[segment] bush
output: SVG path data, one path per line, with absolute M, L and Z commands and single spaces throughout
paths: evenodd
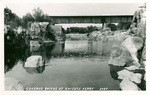
M 108 26 L 111 30 L 112 31 L 116 31 L 117 30 L 117 26 L 114 24 L 108 24 Z
M 90 33 L 94 31 L 97 31 L 99 29 L 95 26 L 89 26 L 85 28 L 83 27 L 71 27 L 66 29 L 65 32 L 66 34 L 73 33 L 80 33 L 81 34 Z
M 8 8 L 5 8 L 4 11 L 4 23 L 5 25 L 9 25 L 11 29 L 12 28 L 16 28 L 21 25 L 21 18 L 20 18 Z
M 118 22 L 117 29 L 118 30 L 122 30 L 125 23 L 124 22 L 120 22 L 119 24 Z
M 128 22 L 124 24 L 123 29 L 124 30 L 128 30 L 130 27 L 131 23 L 129 22 Z
M 124 23 L 126 22 L 120 22 L 117 26 L 117 30 L 128 30 L 130 27 L 131 23 L 129 22 Z

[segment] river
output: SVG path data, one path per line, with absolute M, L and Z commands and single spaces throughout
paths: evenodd
M 40 54 L 46 62 L 44 68 L 43 66 L 42 71 L 35 71 L 38 69 L 26 69 L 24 66 L 25 61 L 29 56 L 34 54 L 35 55 L 39 53 L 31 53 L 29 49 L 24 51 L 24 55 L 19 55 L 20 57 L 15 60 L 15 57 L 9 57 L 9 65 L 11 61 L 10 71 L 9 69 L 9 71 L 5 73 L 5 77 L 12 77 L 18 80 L 22 83 L 25 88 L 25 90 L 74 90 L 120 90 L 119 85 L 119 81 L 113 78 L 111 74 L 109 64 L 108 66 L 109 54 L 111 48 L 115 42 L 111 41 L 106 42 L 98 41 L 66 41 L 65 44 L 60 42 L 55 43 L 57 44 L 52 44 L 48 46 L 45 45 L 45 46 L 42 53 L 40 53 Z M 38 88 L 40 89 L 35 89 Z

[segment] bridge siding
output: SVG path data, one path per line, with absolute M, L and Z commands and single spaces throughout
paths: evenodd
M 127 22 L 131 22 L 133 17 L 134 16 L 56 16 L 54 17 L 55 16 L 51 17 L 55 23 L 103 23 L 101 22 L 108 23 L 112 23 Z

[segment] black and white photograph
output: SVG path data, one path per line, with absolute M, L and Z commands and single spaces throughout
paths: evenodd
M 147 82 L 146 73 L 146 20 L 147 2 L 139 3 L 95 3 L 35 3 L 19 3 L 15 2 L 11 3 L 8 2 L 4 4 L 3 12 L 4 22 L 3 30 L 4 47 L 4 90 L 7 91 L 146 91 Z

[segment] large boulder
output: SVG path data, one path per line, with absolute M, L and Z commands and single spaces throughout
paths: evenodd
M 131 57 L 131 56 L 127 49 L 123 47 L 113 47 L 111 51 L 110 60 L 107 62 L 110 64 L 112 64 L 116 66 L 124 66 L 129 62 L 132 60 Z
M 45 69 L 45 63 L 42 57 L 38 55 L 32 55 L 34 56 L 30 56 L 29 59 L 28 57 L 25 63 L 24 64 L 24 68 L 27 72 L 31 74 L 38 73 L 42 73 Z
M 32 23 L 30 28 L 29 29 L 30 33 L 29 31 L 30 36 L 38 36 L 38 35 L 40 32 L 40 27 L 39 23 L 35 22 L 33 23 Z
M 24 67 L 36 67 L 43 66 L 44 65 L 44 61 L 42 57 L 43 56 L 36 55 L 32 55 L 34 56 L 30 56 L 29 59 L 28 57 L 24 65 Z
M 133 36 L 139 37 L 139 40 L 134 41 L 136 42 L 138 41 L 140 44 L 130 42 L 130 44 L 135 44 L 133 45 L 138 44 L 136 45 L 140 47 L 137 48 L 145 47 L 146 33 L 146 4 L 144 4 L 137 9 L 139 10 L 136 10 L 133 17 L 131 26 L 130 27 L 130 31 L 129 33 Z M 138 49 L 129 48 L 132 49 L 132 56 L 135 61 L 135 63 L 134 61 L 135 65 L 140 66 L 138 62 L 137 55 L 142 66 L 144 64 L 146 59 L 145 59 L 146 58 L 142 58 L 144 54 L 145 57 L 145 49 L 141 50 L 143 49 L 141 49 L 139 54 L 137 54 L 137 50 L 140 50 Z M 144 41 L 139 41 L 142 39 Z M 126 43 L 125 43 L 126 45 L 128 44 Z M 144 61 L 143 63 L 143 59 L 144 59 Z M 133 52 L 134 50 L 134 54 Z
M 103 35 L 102 36 L 102 31 L 92 31 L 94 32 L 90 33 L 90 35 L 92 38 L 92 40 L 101 40 L 101 38 Z M 88 34 L 87 33 L 87 35 L 88 35 Z
M 118 72 L 117 71 L 118 77 L 118 79 L 123 79 L 121 80 L 127 79 L 131 81 L 139 84 L 140 82 L 141 84 L 141 81 L 142 75 L 138 73 L 134 73 L 124 69 L 125 70 L 122 70 Z
M 124 67 L 128 70 L 133 70 L 140 69 L 136 66 L 132 65 L 128 67 Z
M 128 31 L 122 32 L 124 31 L 119 30 L 117 31 L 115 31 L 113 37 L 114 39 L 120 42 L 122 42 L 127 38 L 132 36 L 130 35 L 129 35 Z
M 5 90 L 21 90 L 19 91 L 24 90 L 24 88 L 22 84 L 22 83 L 15 79 L 10 77 L 6 77 L 5 80 Z
M 133 62 L 135 66 L 140 67 L 139 60 L 137 57 L 138 52 L 137 54 L 138 50 L 140 50 L 142 48 L 143 44 L 143 39 L 139 37 L 129 37 L 126 39 L 125 40 L 125 41 L 120 45 L 126 48 L 130 53 L 132 57 L 132 59 L 135 61 Z
M 38 51 L 41 45 L 40 45 L 38 41 L 30 41 L 30 49 L 31 53 L 33 51 Z
M 139 91 L 140 89 L 136 84 L 132 82 L 128 79 L 124 79 L 120 84 L 121 91 L 122 90 L 130 90 Z

